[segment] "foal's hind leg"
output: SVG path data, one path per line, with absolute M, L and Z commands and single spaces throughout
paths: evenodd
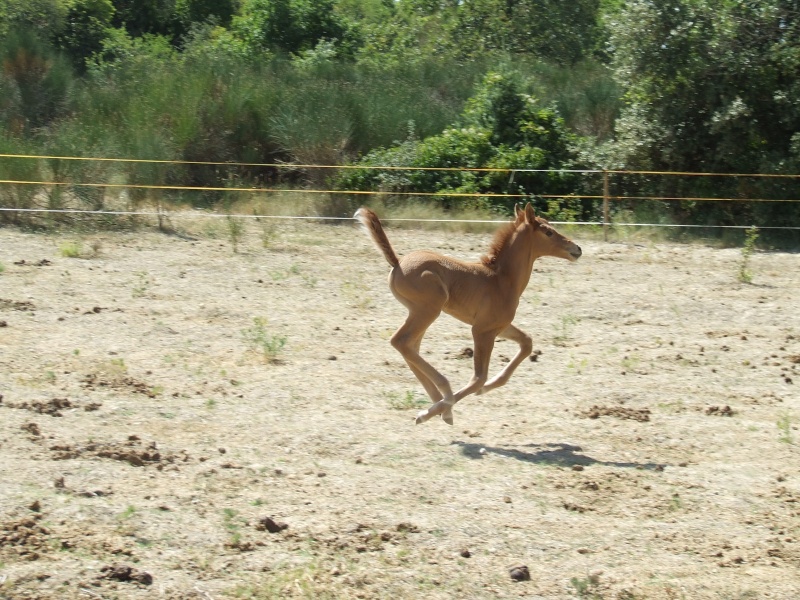
M 438 310 L 410 308 L 408 317 L 405 322 L 395 333 L 391 339 L 392 346 L 399 351 L 414 374 L 423 386 L 433 402 L 452 399 L 453 394 L 448 380 L 431 365 L 420 356 L 419 351 L 422 338 L 426 330 L 440 314 Z
M 514 341 L 519 344 L 519 350 L 512 360 L 506 365 L 504 369 L 489 381 L 485 383 L 481 389 L 475 393 L 482 394 L 505 384 L 522 361 L 532 353 L 532 341 L 530 337 L 522 331 L 512 325 L 508 325 L 504 330 L 500 332 L 499 337 Z
M 443 399 L 442 394 L 432 380 L 425 375 L 421 370 L 412 363 L 407 361 L 407 364 L 417 378 L 424 387 L 432 402 L 435 403 Z M 416 341 L 413 347 L 417 354 L 419 354 L 422 338 L 421 334 Z
M 452 404 L 455 404 L 455 398 L 452 402 L 443 400 L 443 395 L 432 381 L 412 363 L 407 363 L 409 367 L 425 388 L 433 404 L 428 409 L 419 412 L 415 420 L 418 425 L 423 422 L 440 413 L 442 418 L 447 424 L 453 425 Z M 418 354 L 419 352 L 421 336 L 414 347 Z

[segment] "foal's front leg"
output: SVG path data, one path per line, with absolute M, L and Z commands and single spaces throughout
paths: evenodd
M 435 403 L 426 410 L 420 412 L 415 420 L 418 425 L 437 415 L 441 415 L 442 419 L 449 425 L 453 424 L 452 406 L 466 396 L 476 392 L 482 388 L 487 379 L 489 363 L 497 331 L 489 331 L 477 332 L 473 327 L 474 353 L 474 375 L 468 384 L 459 390 L 449 398 L 445 398 Z
M 522 361 L 530 355 L 532 351 L 532 340 L 527 334 L 511 324 L 499 333 L 499 337 L 517 342 L 519 346 L 519 350 L 512 360 L 506 365 L 504 369 L 484 385 L 481 389 L 476 392 L 479 395 L 501 386 L 505 384 Z

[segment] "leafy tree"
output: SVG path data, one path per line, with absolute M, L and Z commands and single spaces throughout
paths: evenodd
M 434 17 L 422 16 L 398 9 L 390 19 L 372 22 L 361 22 L 362 43 L 355 54 L 359 64 L 391 69 L 398 68 L 412 64 L 418 64 L 437 55 L 436 40 L 442 35 L 442 27 L 439 20 Z
M 619 79 L 627 83 L 627 94 L 632 108 L 627 114 L 637 113 L 647 121 L 657 143 L 648 146 L 646 155 L 638 154 L 637 162 L 654 166 L 682 169 L 748 172 L 755 168 L 773 170 L 791 153 L 791 137 L 800 124 L 800 112 L 792 101 L 800 91 L 800 81 L 796 76 L 800 58 L 800 13 L 791 7 L 797 2 L 776 0 L 754 3 L 723 0 L 671 0 L 657 10 L 651 2 L 639 0 L 629 3 L 612 26 L 615 66 Z
M 53 39 L 63 28 L 67 10 L 65 4 L 59 0 L 4 0 L 0 5 L 0 38 L 4 37 L 13 31 L 22 28 L 33 31 L 42 39 Z
M 245 0 L 241 13 L 233 19 L 232 27 L 236 34 L 251 48 L 294 54 L 313 49 L 323 40 L 338 40 L 344 37 L 347 30 L 345 23 L 335 11 L 334 0 Z
M 107 36 L 114 13 L 114 8 L 110 0 L 74 0 L 69 6 L 66 16 L 64 28 L 55 38 L 58 46 L 69 54 L 78 70 L 84 70 L 85 60 L 100 50 L 103 41 Z
M 600 32 L 598 25 L 599 0 L 575 0 L 568 2 L 560 0 L 468 0 L 455 4 L 449 34 L 450 42 L 461 55 L 473 56 L 496 50 L 517 54 L 524 53 L 561 64 L 573 64 L 590 55 L 598 44 Z
M 144 34 L 156 34 L 172 36 L 182 31 L 179 24 L 176 12 L 176 0 L 111 0 L 115 9 L 113 27 L 124 28 L 132 37 L 138 37 Z
M 233 17 L 239 8 L 240 0 L 176 0 L 176 11 L 183 21 L 187 29 L 194 23 L 201 23 L 213 21 L 216 24 L 223 27 L 229 27 Z
M 765 0 L 757 3 L 740 0 L 670 0 L 660 3 L 630 0 L 608 19 L 615 70 L 620 81 L 626 86 L 629 105 L 618 123 L 618 161 L 633 168 L 740 173 L 774 173 L 795 171 L 799 165 L 794 133 L 800 130 L 800 110 L 796 101 L 800 94 L 800 14 L 795 0 Z M 736 179 L 698 181 L 674 178 L 657 192 L 673 195 L 701 195 L 729 197 L 785 197 L 797 193 L 783 182 L 765 180 L 744 182 Z M 712 223 L 727 223 L 756 218 L 767 207 L 742 204 L 701 203 L 674 207 L 676 217 Z M 800 204 L 769 205 L 773 218 L 782 213 L 790 220 L 800 217 Z
M 372 23 L 382 22 L 390 18 L 396 13 L 394 0 L 339 0 L 336 4 L 336 9 L 344 18 L 354 21 Z

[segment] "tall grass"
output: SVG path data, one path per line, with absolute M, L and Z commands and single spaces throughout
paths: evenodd
M 612 76 L 611 71 L 604 65 L 595 61 L 584 61 L 568 68 L 541 62 L 535 63 L 530 67 L 532 74 L 538 81 L 536 92 L 543 101 L 555 103 L 569 128 L 579 134 L 601 142 L 612 137 L 614 130 L 614 124 L 622 106 L 622 89 Z
M 5 184 L 0 187 L 0 207 L 11 209 L 28 209 L 35 208 L 36 197 L 40 190 L 39 186 L 24 184 Z M 0 179 L 20 181 L 39 181 L 40 170 L 38 161 L 14 158 L 1 158 L 0 163 Z M 26 153 L 27 147 L 18 145 L 11 137 L 0 135 L 0 154 Z M 25 222 L 25 213 L 10 211 L 0 211 L 0 223 L 9 223 L 18 225 Z

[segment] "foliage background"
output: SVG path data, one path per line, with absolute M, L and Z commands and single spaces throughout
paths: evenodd
M 224 187 L 257 185 L 384 190 L 393 203 L 391 192 L 527 194 L 551 217 L 597 219 L 598 204 L 573 198 L 588 191 L 585 178 L 551 173 L 504 176 L 476 173 L 348 171 L 331 178 L 331 171 L 195 164 L 213 162 L 489 167 L 524 169 L 600 168 L 735 173 L 796 174 L 800 165 L 800 38 L 797 1 L 691 0 L 468 1 L 386 0 L 6 0 L 0 4 L 0 151 L 14 153 L 190 161 L 185 164 L 0 160 L 0 175 L 5 179 Z M 630 202 L 615 203 L 615 210 L 649 221 L 717 225 L 797 226 L 800 209 L 798 202 Z M 624 196 L 800 200 L 797 179 L 664 177 L 615 178 L 612 193 Z M 29 189 L 6 185 L 0 192 L 2 206 L 60 205 L 76 201 L 94 207 L 116 203 L 189 203 L 207 207 L 232 201 L 224 192 L 181 194 L 145 189 L 126 193 L 76 187 Z M 438 199 L 445 209 L 470 204 L 506 213 L 514 200 L 480 195 L 466 200 Z M 766 234 L 767 241 L 796 247 L 797 233 Z M 330 213 L 350 208 L 331 197 Z M 18 213 L 1 213 L 5 221 L 29 220 Z M 544 202 L 537 194 L 563 195 L 563 200 Z

